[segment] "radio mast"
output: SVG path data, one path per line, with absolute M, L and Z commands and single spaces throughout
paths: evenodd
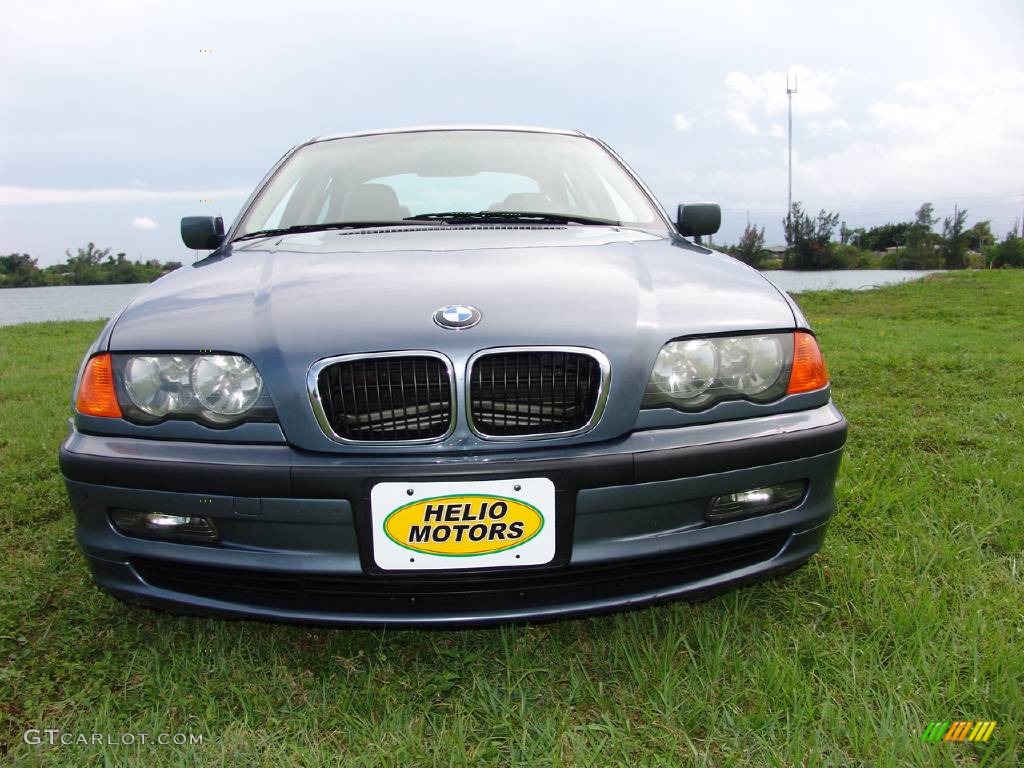
M 787 229 L 791 228 L 792 204 L 792 105 L 793 95 L 797 93 L 797 75 L 794 73 L 792 89 L 790 88 L 789 75 L 787 70 L 786 90 L 788 101 L 788 180 L 787 213 L 786 219 L 787 223 Z

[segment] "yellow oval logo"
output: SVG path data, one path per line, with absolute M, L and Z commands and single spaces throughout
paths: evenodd
M 507 497 L 471 494 L 467 495 L 451 495 L 417 500 L 393 510 L 384 521 L 384 530 L 388 537 L 401 546 L 417 552 L 446 556 L 469 556 L 493 553 L 510 549 L 531 540 L 542 530 L 545 520 L 539 510 L 527 503 Z

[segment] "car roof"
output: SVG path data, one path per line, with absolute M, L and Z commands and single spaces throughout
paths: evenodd
M 579 136 L 587 136 L 579 130 L 558 129 L 530 126 L 502 125 L 484 125 L 470 124 L 468 125 L 435 125 L 366 130 L 318 136 L 310 139 L 307 143 L 312 143 L 336 139 L 383 134 L 408 133 L 440 131 L 499 131 L 540 133 Z

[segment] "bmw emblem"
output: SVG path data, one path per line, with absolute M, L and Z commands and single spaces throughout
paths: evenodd
M 460 330 L 470 328 L 478 324 L 482 318 L 482 313 L 477 308 L 467 305 L 448 305 L 435 311 L 433 318 L 434 322 L 439 326 L 446 329 Z

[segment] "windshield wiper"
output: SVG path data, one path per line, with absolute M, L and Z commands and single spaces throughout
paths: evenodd
M 452 212 L 430 213 L 407 217 L 401 220 L 384 220 L 349 222 L 331 222 L 327 223 L 295 225 L 283 228 L 275 228 L 251 232 L 234 238 L 235 241 L 300 233 L 352 228 L 365 228 L 414 225 L 419 222 L 461 223 L 466 222 L 502 222 L 545 223 L 620 226 L 621 222 L 607 219 L 567 214 L 557 214 L 532 212 L 484 211 L 476 212 Z
M 283 228 L 260 230 L 236 237 L 233 241 L 243 240 L 261 237 L 267 237 L 299 233 L 351 228 L 366 228 L 396 226 L 410 226 L 407 221 L 400 220 L 394 221 L 386 220 L 378 221 L 342 222 L 296 225 Z
M 438 221 L 448 223 L 473 222 L 503 222 L 507 221 L 557 223 L 561 224 L 576 223 L 586 225 L 620 226 L 622 222 L 613 220 L 572 214 L 564 214 L 533 212 L 503 211 L 480 211 L 478 212 L 447 212 L 422 214 L 405 218 L 404 221 Z

